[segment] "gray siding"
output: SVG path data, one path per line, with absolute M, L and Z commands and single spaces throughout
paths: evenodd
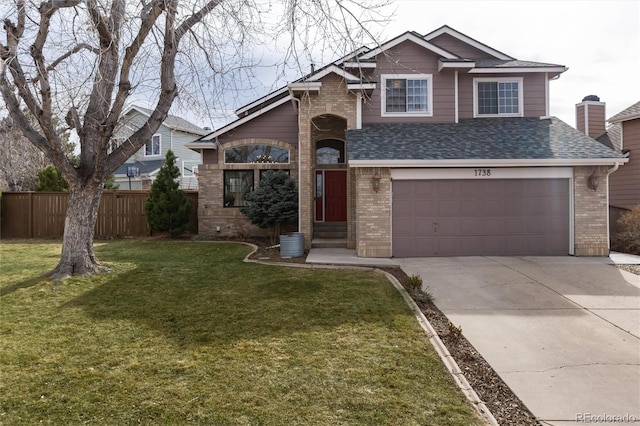
M 132 163 L 136 161 L 155 160 L 160 160 L 164 159 L 168 150 L 172 150 L 177 159 L 176 164 L 181 171 L 180 185 L 181 189 L 198 189 L 197 176 L 183 176 L 183 163 L 186 162 L 190 164 L 201 164 L 202 162 L 200 153 L 185 147 L 184 144 L 195 140 L 201 136 L 172 129 L 162 123 L 154 135 L 160 135 L 160 139 L 161 148 L 160 155 L 150 156 L 145 156 L 145 148 L 144 146 L 124 163 Z M 117 137 L 122 138 L 126 138 L 143 125 L 148 118 L 133 109 L 125 118 L 124 125 L 117 133 Z M 120 181 L 120 189 L 128 189 L 128 178 L 124 185 Z M 132 189 L 140 189 L 140 187 L 135 188 L 132 181 Z
M 623 141 L 623 149 L 630 149 L 630 154 L 629 161 L 620 167 L 618 171 L 610 175 L 609 187 L 610 193 L 610 205 L 615 207 L 624 208 L 630 208 L 640 204 L 640 118 L 628 121 L 622 123 L 623 129 L 622 133 Z

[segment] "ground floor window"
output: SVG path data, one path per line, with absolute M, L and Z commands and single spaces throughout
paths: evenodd
M 224 170 L 224 207 L 241 207 L 246 205 L 245 196 L 254 189 L 254 170 Z

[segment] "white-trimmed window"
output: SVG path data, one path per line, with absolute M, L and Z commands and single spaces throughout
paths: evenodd
M 431 74 L 403 74 L 391 75 L 382 75 L 382 86 L 386 89 L 382 97 L 382 116 L 433 116 L 432 105 L 433 79 Z
M 519 117 L 523 115 L 523 80 L 521 77 L 517 78 L 508 78 L 478 78 L 474 79 L 474 117 Z
M 193 162 L 183 161 L 182 164 L 182 176 L 185 177 L 192 177 L 197 175 L 198 171 L 198 164 L 197 162 Z
M 146 143 L 145 148 L 145 156 L 161 156 L 161 135 L 157 134 L 152 136 L 152 138 Z

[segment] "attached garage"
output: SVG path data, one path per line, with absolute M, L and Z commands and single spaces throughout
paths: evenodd
M 488 256 L 539 255 L 566 255 L 570 253 L 570 180 L 565 178 L 530 179 L 491 179 L 487 180 L 461 179 L 397 180 L 392 181 L 392 252 L 394 257 L 439 256 Z

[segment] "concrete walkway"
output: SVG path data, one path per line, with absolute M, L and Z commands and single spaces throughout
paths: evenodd
M 613 254 L 610 258 L 544 257 L 480 257 L 381 259 L 400 266 L 408 275 L 419 274 L 435 298 L 435 303 L 456 326 L 460 326 L 465 336 L 543 424 L 554 425 L 632 423 L 640 424 L 640 277 L 605 263 L 640 263 L 640 257 Z M 381 260 L 354 258 L 356 254 L 323 252 L 313 249 L 307 258 L 307 262 L 321 263 L 373 265 L 380 264 Z

